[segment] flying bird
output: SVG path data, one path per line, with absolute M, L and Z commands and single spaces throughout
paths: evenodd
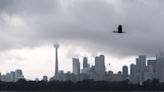
M 115 33 L 126 33 L 122 31 L 122 25 L 119 25 L 118 27 L 118 31 L 112 31 Z

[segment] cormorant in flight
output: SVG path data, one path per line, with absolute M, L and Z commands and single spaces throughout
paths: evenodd
M 115 33 L 126 33 L 122 31 L 122 25 L 119 25 L 118 27 L 118 31 L 112 31 Z

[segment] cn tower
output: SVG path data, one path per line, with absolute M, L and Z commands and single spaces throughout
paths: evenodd
M 55 51 L 56 53 L 55 66 L 55 75 L 54 76 L 55 80 L 56 80 L 60 79 L 58 77 L 58 52 L 59 44 L 55 43 L 57 44 L 54 44 Z

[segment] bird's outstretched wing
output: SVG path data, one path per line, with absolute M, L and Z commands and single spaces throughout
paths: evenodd
M 112 31 L 114 33 L 121 33 L 119 34 L 124 33 L 126 32 L 124 32 Z
M 119 33 L 116 31 L 111 31 L 114 33 Z

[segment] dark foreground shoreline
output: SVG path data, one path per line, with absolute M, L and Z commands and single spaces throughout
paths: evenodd
M 132 84 L 127 80 L 125 81 L 115 82 L 99 81 L 87 80 L 80 82 L 71 82 L 69 81 L 65 82 L 53 81 L 49 82 L 41 81 L 32 81 L 20 80 L 16 82 L 0 82 L 0 91 L 54 91 L 52 90 L 65 91 L 97 91 L 101 90 L 106 91 L 110 90 L 111 91 L 164 91 L 164 83 L 161 83 L 156 79 L 152 80 L 148 80 L 143 83 L 143 85 L 136 84 Z

